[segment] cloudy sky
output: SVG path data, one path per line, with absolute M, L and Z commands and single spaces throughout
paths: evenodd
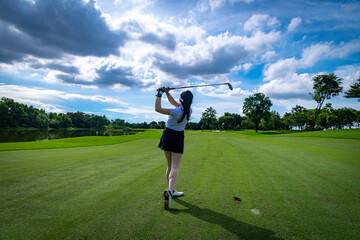
M 259 91 L 270 97 L 273 103 L 272 109 L 282 114 L 297 105 L 312 109 L 316 106 L 309 94 L 312 90 L 312 78 L 317 74 L 334 73 L 343 79 L 344 91 L 360 76 L 360 1 L 260 0 L 167 0 L 0 0 L 0 96 L 14 99 L 19 102 L 44 109 L 48 112 L 67 112 L 80 111 L 92 114 L 105 115 L 110 119 L 120 118 L 130 122 L 157 121 L 166 120 L 166 116 L 154 113 L 155 90 L 161 86 L 179 86 L 230 82 L 235 89 L 231 91 L 225 86 L 194 89 L 193 121 L 199 121 L 202 112 L 210 106 L 214 107 L 220 116 L 225 112 L 242 114 L 242 106 L 245 98 Z M 360 109 L 359 103 L 353 99 L 345 99 L 342 95 L 330 100 L 334 107 L 349 107 Z M 173 91 L 174 97 L 179 98 L 180 91 Z M 163 106 L 171 107 L 167 101 L 163 99 Z

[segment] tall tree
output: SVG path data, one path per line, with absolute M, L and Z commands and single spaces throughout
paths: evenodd
M 76 112 L 68 112 L 67 114 L 72 121 L 72 124 L 77 128 L 90 128 L 91 122 L 91 116 L 82 112 L 78 112 L 80 111 Z
M 151 129 L 153 129 L 157 128 L 158 124 L 156 121 L 152 121 L 152 123 L 151 121 L 149 125 Z
M 267 122 L 270 116 L 270 109 L 272 105 L 272 104 L 271 100 L 262 93 L 256 93 L 246 98 L 243 107 L 243 112 L 255 126 L 255 131 L 257 132 L 258 131 L 258 127 L 262 119 L 266 120 Z
M 321 109 L 323 104 L 325 100 L 338 95 L 341 93 L 343 88 L 341 87 L 342 79 L 337 77 L 334 73 L 330 73 L 332 74 L 326 74 L 318 75 L 313 78 L 314 83 L 313 88 L 314 89 L 314 93 L 310 93 L 313 99 L 317 102 L 317 106 L 315 110 L 314 121 L 313 119 L 311 130 L 313 131 L 315 128 L 316 121 Z
M 293 109 L 292 107 L 291 114 L 293 120 L 294 126 L 296 126 L 301 130 L 303 130 L 305 125 L 306 125 L 307 121 L 307 109 L 301 106 L 297 105 Z
M 357 81 L 358 82 L 356 82 L 352 85 L 350 85 L 350 91 L 349 89 L 346 93 L 345 91 L 345 97 L 348 98 L 358 98 L 358 101 L 360 101 L 360 76 Z
M 260 122 L 259 127 L 260 129 L 273 130 L 281 130 L 282 128 L 282 123 L 281 118 L 279 113 L 275 111 L 271 111 L 270 114 L 270 116 L 266 122 L 264 119 Z
M 159 121 L 158 124 L 159 129 L 164 129 L 166 127 L 166 123 L 163 121 Z
M 115 128 L 125 128 L 126 124 L 125 120 L 121 119 L 117 119 L 119 118 L 116 119 L 111 121 L 112 122 L 112 126 Z
M 216 114 L 217 114 L 216 110 L 212 107 L 210 107 L 206 109 L 205 112 L 202 113 L 202 116 L 199 123 L 202 129 L 214 129 L 217 121 Z
M 219 129 L 226 130 L 237 130 L 241 128 L 241 124 L 244 119 L 238 114 L 234 113 L 225 112 L 223 116 L 219 117 L 217 124 L 219 128 Z
M 7 105 L 3 100 L 5 100 L 5 98 L 2 98 L 2 102 L 1 100 L 0 103 L 0 128 L 3 127 L 8 127 L 10 125 L 9 108 Z

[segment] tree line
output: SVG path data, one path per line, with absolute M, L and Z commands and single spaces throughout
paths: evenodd
M 47 114 L 44 109 L 40 109 L 17 102 L 12 99 L 3 97 L 0 102 L 0 128 L 13 127 L 18 127 L 49 128 L 68 128 L 72 127 L 77 128 L 102 128 L 110 124 L 110 121 L 105 116 L 101 116 L 92 114 L 86 114 L 82 112 L 55 113 L 51 112 Z
M 244 117 L 239 114 L 226 112 L 221 116 L 217 118 L 217 111 L 212 107 L 207 108 L 203 113 L 199 122 L 189 122 L 185 129 L 198 130 L 204 130 L 208 129 L 219 130 L 239 130 L 243 129 L 266 130 L 310 130 L 315 117 L 316 109 L 306 109 L 305 107 L 299 106 L 292 108 L 291 112 L 287 112 L 281 117 L 279 113 L 275 111 L 270 111 L 271 101 L 260 92 L 246 99 L 243 107 Z M 43 109 L 39 109 L 16 102 L 8 98 L 2 98 L 0 102 L 0 128 L 13 127 L 56 128 L 102 128 L 106 126 L 110 126 L 116 129 L 141 128 L 148 129 L 164 129 L 167 124 L 163 121 L 156 122 L 130 123 L 122 119 L 109 120 L 104 116 L 86 114 L 82 112 L 54 113 L 53 112 L 47 113 Z M 360 127 L 360 111 L 350 108 L 343 108 L 335 109 L 328 102 L 318 115 L 315 126 L 315 130 L 332 129 L 338 129 L 356 127 Z M 260 101 L 259 107 L 253 106 L 252 103 Z M 265 99 L 265 104 L 261 103 L 261 99 Z M 252 108 L 255 111 L 251 112 Z
M 253 118 L 250 114 L 242 116 L 238 114 L 225 112 L 223 116 L 216 118 L 216 110 L 212 107 L 207 108 L 202 114 L 201 120 L 198 122 L 189 122 L 186 129 L 199 130 L 209 129 L 216 130 L 231 130 L 254 129 L 255 131 L 260 130 L 293 130 L 308 131 L 312 130 L 312 127 L 315 116 L 316 109 L 307 109 L 298 105 L 292 109 L 291 112 L 287 112 L 281 117 L 279 113 L 275 111 L 268 111 L 267 114 L 262 117 L 258 117 L 259 115 Z M 360 128 L 360 111 L 350 108 L 344 108 L 334 109 L 329 102 L 320 112 L 315 124 L 315 130 L 339 129 L 357 127 L 355 128 Z
M 9 98 L 2 97 L 0 103 L 0 128 L 14 127 L 35 128 L 53 128 L 57 129 L 64 128 L 103 128 L 108 126 L 114 129 L 144 128 L 147 129 L 151 128 L 154 129 L 165 129 L 165 121 L 157 122 L 153 121 L 149 123 L 145 122 L 141 123 L 129 123 L 122 119 L 115 119 L 110 121 L 105 115 L 101 116 L 93 114 L 87 114 L 83 112 L 53 113 L 55 112 L 46 113 L 44 109 L 40 109 L 17 102 Z

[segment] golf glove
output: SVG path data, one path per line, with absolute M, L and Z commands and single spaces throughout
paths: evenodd
M 156 96 L 161 98 L 163 93 L 165 92 L 163 88 L 164 87 L 157 89 L 157 95 Z

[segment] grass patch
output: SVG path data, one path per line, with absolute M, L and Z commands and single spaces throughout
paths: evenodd
M 185 197 L 173 202 L 171 211 L 163 211 L 162 192 L 166 187 L 164 178 L 166 167 L 164 155 L 157 147 L 161 131 L 147 131 L 133 136 L 122 136 L 110 144 L 102 137 L 96 137 L 98 142 L 92 143 L 89 137 L 63 140 L 67 142 L 65 149 L 56 144 L 46 143 L 34 145 L 30 142 L 21 146 L 26 150 L 16 150 L 11 146 L 10 151 L 0 151 L 0 239 L 229 239 L 355 239 L 359 236 L 360 208 L 358 201 L 360 197 L 360 141 L 344 132 L 343 136 L 330 137 L 302 136 L 302 133 L 269 135 L 265 134 L 249 135 L 238 132 L 222 133 L 186 131 L 185 151 L 176 190 L 185 191 Z M 32 146 L 44 148 L 30 150 Z M 359 133 L 351 131 L 350 135 Z
M 232 131 L 226 131 L 226 133 L 238 134 L 246 136 L 250 136 L 263 137 L 267 136 L 271 137 L 278 136 L 289 137 L 287 136 L 298 137 L 306 137 L 327 138 L 350 139 L 355 139 L 360 140 L 360 129 L 343 129 L 339 130 L 335 130 L 317 131 L 309 131 L 305 132 L 289 130 L 271 130 L 267 131 L 263 130 L 259 130 L 257 134 L 254 130 Z
M 145 130 L 147 131 L 137 133 L 133 135 L 115 136 L 110 137 L 106 136 L 89 136 L 83 137 L 67 138 L 52 140 L 45 141 L 27 142 L 18 142 L 4 143 L 0 143 L 0 151 L 18 150 L 39 149 L 64 148 L 80 147 L 91 146 L 95 146 L 117 144 L 127 142 L 140 139 L 158 139 L 161 135 L 161 131 L 157 130 Z
M 300 137 L 308 137 L 325 138 L 329 138 L 348 139 L 355 139 L 360 140 L 360 129 L 342 129 L 338 130 L 328 130 L 324 131 L 304 132 L 299 132 L 295 134 Z

